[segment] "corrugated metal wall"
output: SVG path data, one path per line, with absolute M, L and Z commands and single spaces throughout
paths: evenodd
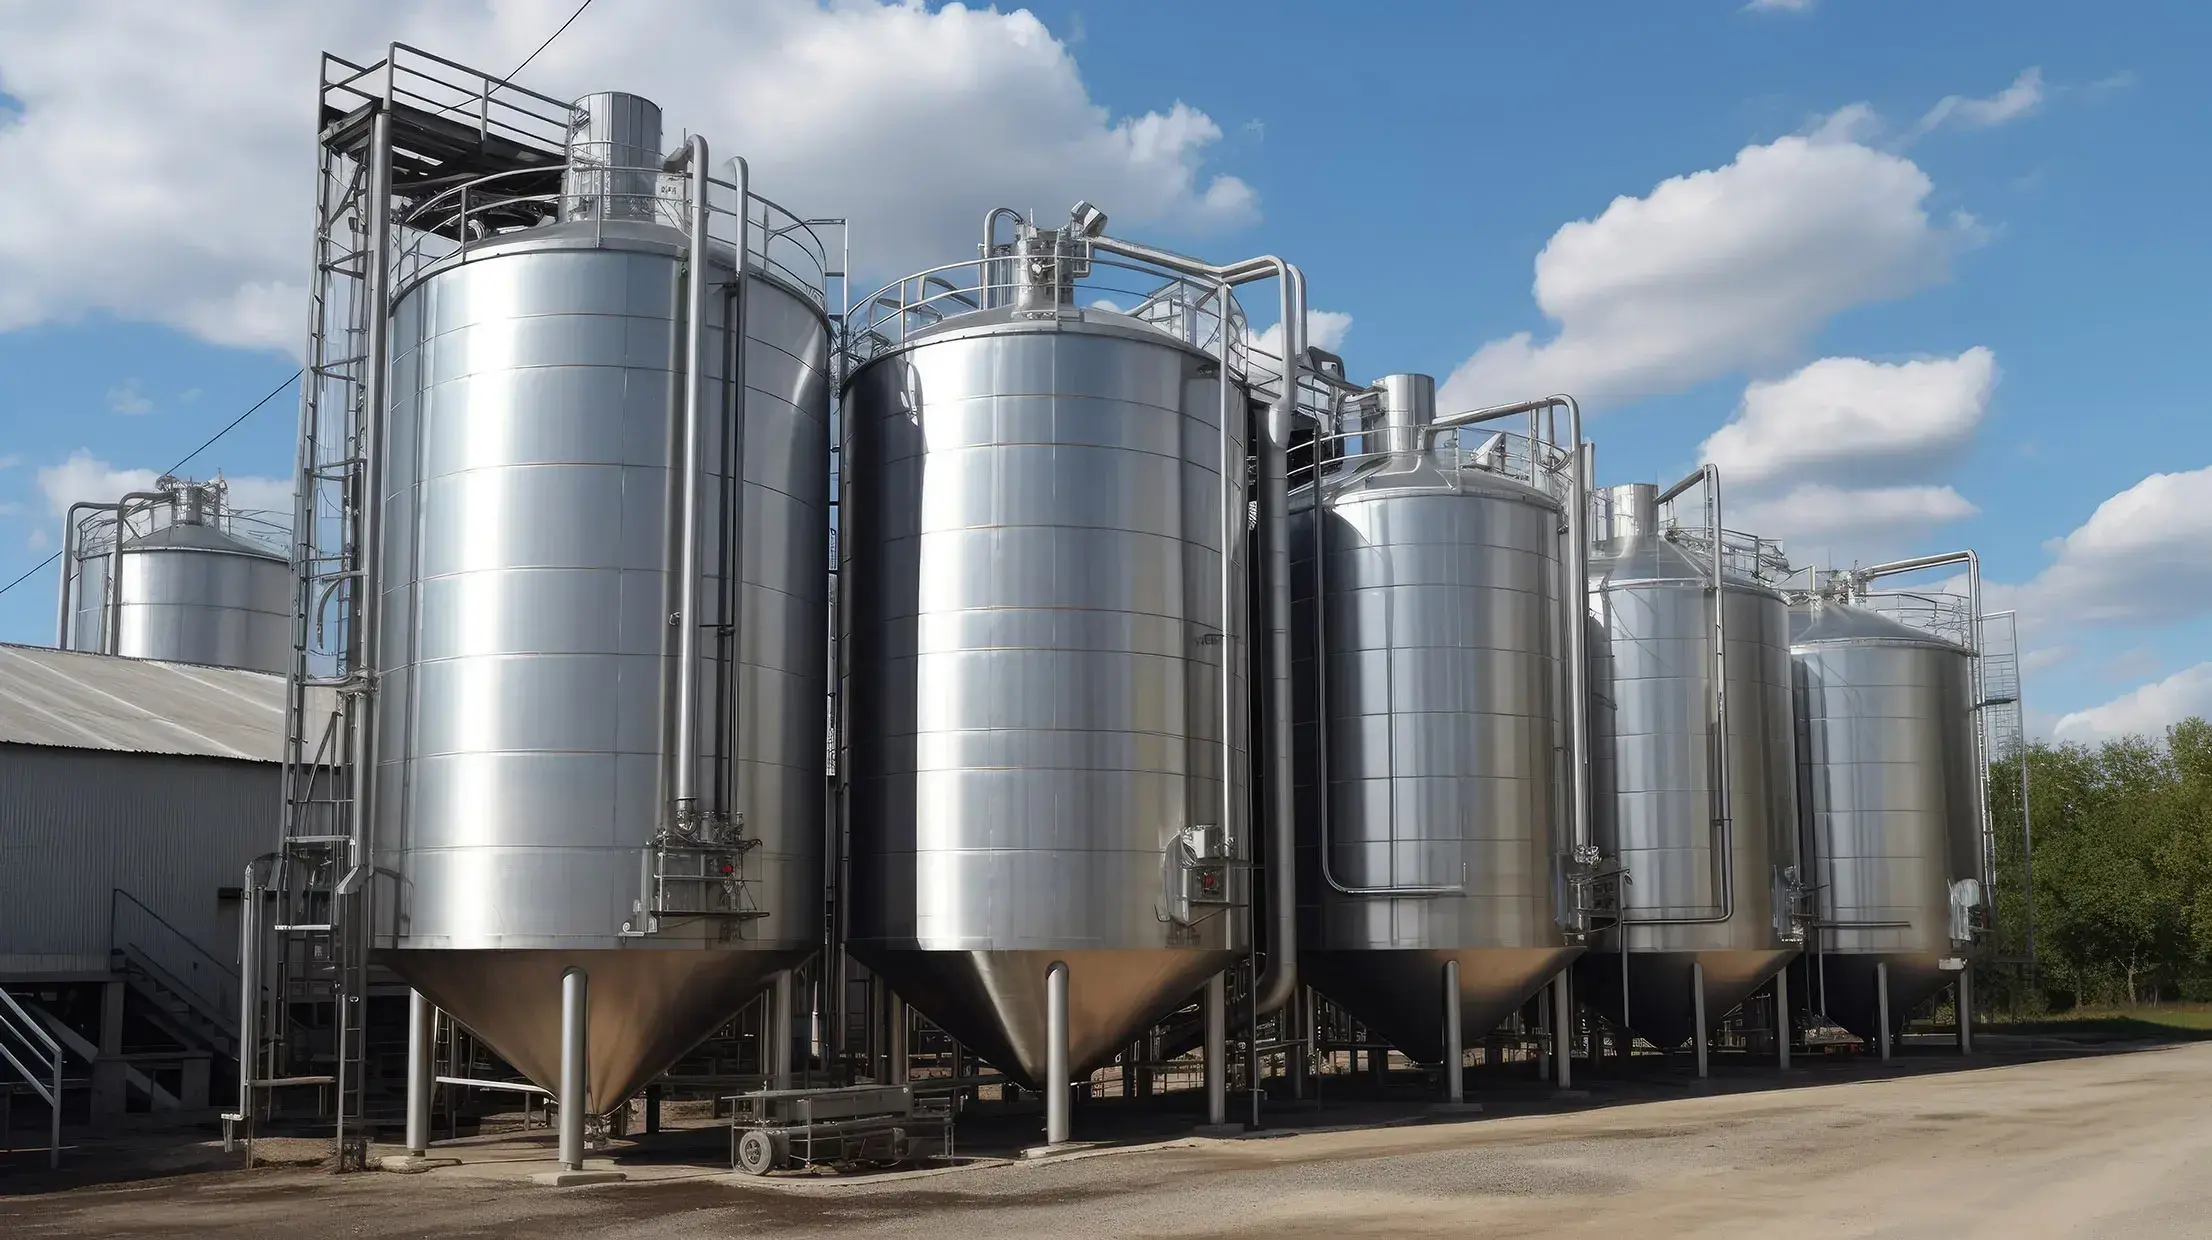
M 157 961 L 182 972 L 188 956 L 144 913 L 112 894 L 120 888 L 221 963 L 236 967 L 236 903 L 220 899 L 219 892 L 240 887 L 247 860 L 271 851 L 279 834 L 280 766 L 274 763 L 0 744 L 0 975 L 107 970 L 113 926 L 119 919 Z

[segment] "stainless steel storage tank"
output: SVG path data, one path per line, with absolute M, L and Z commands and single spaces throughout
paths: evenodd
M 1244 952 L 1247 763 L 1245 554 L 1247 393 L 1239 375 L 1222 375 L 1223 336 L 1241 334 L 1235 313 L 1154 314 L 1160 300 L 1129 314 L 1074 305 L 1075 279 L 1092 261 L 1080 235 L 1024 226 L 1015 260 L 939 270 L 880 294 L 845 394 L 840 587 L 852 884 L 851 951 L 911 1004 L 985 1059 L 1028 1083 L 1081 1078 Z M 1064 994 L 1067 1045 L 1061 1063 L 1048 1008 Z
M 225 482 L 163 477 L 153 491 L 136 493 L 115 503 L 74 505 L 65 528 L 60 636 L 61 648 L 280 673 L 289 669 L 292 657 L 292 581 L 284 526 L 268 516 L 231 509 Z
M 1977 745 L 1974 653 L 1968 646 L 1852 602 L 1847 575 L 1840 588 L 1816 594 L 1793 609 L 1791 646 L 1802 757 L 1805 849 L 1818 893 L 1818 914 L 1805 968 L 1806 1000 L 1810 1007 L 1865 1038 L 1880 1037 L 1883 1000 L 1876 982 L 1886 974 L 1891 1032 L 1925 999 L 1952 982 L 1967 955 L 1984 902 L 1982 769 Z
M 1549 485 L 1555 475 L 1480 468 L 1449 431 L 1434 445 L 1434 380 L 1424 375 L 1393 375 L 1373 385 L 1375 412 L 1354 443 L 1293 497 L 1302 955 L 1311 983 L 1405 1053 L 1427 1061 L 1445 1056 L 1445 965 L 1456 961 L 1461 1027 L 1470 1038 L 1497 1025 L 1582 950 L 1564 932 L 1554 873 L 1565 803 L 1563 655 L 1565 646 L 1563 502 Z
M 579 102 L 559 219 L 501 229 L 535 199 L 495 179 L 417 208 L 446 231 L 447 253 L 403 254 L 390 326 L 392 369 L 382 462 L 377 781 L 372 810 L 380 864 L 400 877 L 397 923 L 380 928 L 381 959 L 541 1085 L 558 1086 L 563 973 L 581 967 L 589 978 L 589 1095 L 594 1111 L 614 1107 L 743 1004 L 767 975 L 795 964 L 822 942 L 829 348 L 821 275 L 761 232 L 764 218 L 786 243 L 807 229 L 774 204 L 746 195 L 749 231 L 734 217 L 742 187 L 709 188 L 699 139 L 684 173 L 661 178 L 659 111 L 636 96 L 594 95 Z M 687 547 L 683 480 L 688 455 L 699 518 Z M 693 702 L 684 702 L 681 660 L 695 648 Z
M 1647 483 L 1610 488 L 1609 526 L 1593 551 L 1590 577 L 1592 729 L 1597 841 L 1625 869 L 1619 925 L 1576 966 L 1579 993 L 1609 1018 L 1665 1049 L 1698 1034 L 1698 975 L 1707 1029 L 1765 983 L 1798 951 L 1789 893 L 1796 886 L 1796 786 L 1787 599 L 1763 580 L 1757 541 L 1739 544 L 1712 515 L 1702 529 L 1662 528 L 1660 489 Z M 1717 506 L 1717 476 L 1706 469 L 1672 489 L 1669 499 L 1703 479 L 1711 513 Z M 1715 613 L 1716 535 L 1722 612 Z

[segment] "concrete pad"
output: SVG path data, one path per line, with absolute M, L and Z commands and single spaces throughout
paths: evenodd
M 1051 1158 L 1091 1149 L 1098 1147 L 1102 1143 L 1093 1141 L 1069 1141 L 1064 1143 L 1041 1145 L 1023 1148 L 1018 1152 L 1017 1157 L 1023 1160 L 1033 1160 Z
M 1483 1111 L 1483 1106 L 1480 1102 L 1465 1101 L 1457 1103 L 1443 1102 L 1430 1104 L 1425 1111 L 1427 1115 L 1441 1117 L 1480 1115 Z
M 437 1168 L 461 1165 L 461 1159 L 454 1157 L 411 1155 L 386 1155 L 376 1161 L 382 1171 L 405 1174 L 417 1174 Z
M 623 1172 L 611 1170 L 586 1170 L 574 1171 L 562 1169 L 535 1173 L 530 1176 L 533 1183 L 551 1187 L 573 1187 L 618 1182 L 628 1179 Z

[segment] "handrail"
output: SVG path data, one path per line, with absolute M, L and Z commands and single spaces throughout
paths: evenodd
M 111 889 L 111 934 L 114 927 L 116 908 L 115 897 L 120 897 L 141 909 L 157 923 L 177 936 L 181 942 L 199 955 L 201 959 L 215 966 L 220 973 L 234 980 L 238 980 L 239 974 L 202 947 L 187 934 L 176 927 L 137 897 L 123 888 L 117 887 Z
M 5 1040 L 0 1040 L 0 1054 L 51 1108 L 49 1168 L 59 1168 L 61 1147 L 61 1121 L 64 1055 L 60 1043 L 4 989 L 0 987 L 0 1031 L 11 1035 L 22 1043 L 32 1058 L 41 1060 L 38 1066 L 50 1072 L 50 1079 L 42 1080 L 41 1076 L 17 1057 Z M 45 1049 L 43 1057 L 38 1053 L 41 1046 Z
M 822 309 L 828 310 L 828 280 L 843 277 L 831 267 L 828 241 L 819 227 L 842 222 L 805 218 L 742 184 L 687 170 L 669 172 L 688 181 L 696 176 L 709 188 L 704 197 L 711 231 L 715 221 L 737 220 L 736 248 L 742 249 L 747 262 L 798 287 Z M 413 232 L 413 238 L 392 256 L 401 279 L 411 279 L 433 264 L 447 262 L 490 240 L 511 238 L 526 229 L 486 230 L 483 237 L 470 237 L 470 221 L 481 221 L 487 213 L 524 204 L 542 204 L 553 215 L 565 215 L 568 204 L 583 198 L 602 198 L 604 194 L 578 194 L 567 192 L 500 192 L 502 184 L 519 178 L 543 178 L 557 168 L 521 168 L 490 173 L 448 186 L 415 204 L 397 223 Z M 650 204 L 668 227 L 689 230 L 688 190 L 683 199 L 656 194 L 623 195 Z M 738 204 L 715 201 L 715 188 L 738 195 Z M 452 249 L 437 253 L 429 238 L 450 242 Z M 715 236 L 718 242 L 733 244 L 727 236 Z

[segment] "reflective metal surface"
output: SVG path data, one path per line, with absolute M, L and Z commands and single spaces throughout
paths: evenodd
M 1871 1037 L 1879 1022 L 1872 980 L 1875 963 L 1888 960 L 1893 1024 L 1952 978 L 1936 962 L 1965 950 L 1953 942 L 1953 882 L 1978 877 L 1980 840 L 1971 661 L 1968 650 L 1863 608 L 1818 598 L 1793 610 L 1791 644 L 1802 751 L 1805 849 L 1818 892 L 1817 959 L 1808 961 L 1808 1003 L 1847 1028 Z
M 1242 589 L 1224 603 L 1221 390 L 1212 358 L 1126 316 L 1064 307 L 1056 311 L 983 310 L 953 319 L 872 360 L 852 378 L 845 407 L 842 610 L 846 665 L 854 953 L 938 1024 L 1002 1069 L 1034 1082 L 1046 1071 L 1046 972 L 1055 960 L 1068 964 L 1070 1069 L 1080 1075 L 1111 1055 L 1244 949 L 1244 909 L 1178 903 L 1183 831 L 1224 826 L 1240 849 L 1246 833 L 1246 719 L 1221 717 L 1225 667 L 1242 702 L 1247 631 Z M 1243 392 L 1231 392 L 1230 460 L 1244 460 Z M 1245 505 L 1241 467 L 1229 477 L 1229 513 Z M 1241 900 L 1247 875 L 1229 866 L 1230 895 Z M 1228 757 L 1230 820 L 1224 824 L 1223 758 Z M 1242 582 L 1240 542 L 1229 575 Z
M 79 544 L 77 557 L 65 570 L 72 573 L 70 648 L 143 658 L 281 673 L 289 668 L 292 656 L 291 571 L 285 556 L 263 540 L 225 528 L 231 517 L 219 508 L 180 503 L 133 511 L 121 554 L 122 592 L 117 641 L 106 640 L 108 584 L 114 533 L 112 520 Z
M 1321 562 L 1315 561 L 1315 488 L 1309 484 L 1293 499 L 1292 525 L 1302 948 L 1310 982 L 1409 1055 L 1432 1061 L 1443 1054 L 1443 966 L 1457 960 L 1462 1025 L 1470 1040 L 1493 1028 L 1578 953 L 1559 926 L 1553 862 L 1563 803 L 1559 502 L 1519 480 L 1459 463 L 1456 449 L 1424 452 L 1433 388 L 1422 375 L 1382 380 L 1381 416 L 1357 457 L 1321 484 Z M 1326 732 L 1326 820 L 1315 778 Z
M 1787 601 L 1778 591 L 1727 570 L 1728 827 L 1733 883 L 1725 884 L 1714 795 L 1712 602 L 1707 548 L 1690 551 L 1655 526 L 1646 500 L 1641 521 L 1617 504 L 1612 534 L 1595 545 L 1591 562 L 1590 627 L 1595 825 L 1598 845 L 1628 871 L 1622 897 L 1627 928 L 1613 930 L 1576 966 L 1579 992 L 1617 1023 L 1623 1019 L 1622 946 L 1629 951 L 1625 1024 L 1655 1045 L 1672 1048 L 1690 1037 L 1696 1025 L 1692 965 L 1702 966 L 1706 1017 L 1716 1023 L 1782 967 L 1799 948 L 1783 938 L 1788 910 L 1776 907 L 1778 882 L 1796 862 L 1797 797 Z
M 672 774 L 670 717 L 677 405 L 680 396 L 684 235 L 673 227 L 612 221 L 544 226 L 474 247 L 402 290 L 395 306 L 378 617 L 382 645 L 375 828 L 380 864 L 400 875 L 398 920 L 379 937 L 393 967 L 543 1085 L 556 1087 L 559 976 L 571 964 L 590 972 L 593 1103 L 611 1105 L 743 1003 L 756 983 L 811 951 L 821 936 L 827 493 L 827 324 L 807 298 L 757 271 L 744 283 L 743 487 L 732 476 L 728 268 L 709 274 L 709 417 L 701 430 L 705 588 L 699 787 L 720 788 L 758 846 L 743 856 L 744 895 L 765 917 L 673 919 L 660 933 L 628 938 Z M 732 615 L 719 571 L 742 494 L 741 589 Z M 733 635 L 735 676 L 717 653 Z

